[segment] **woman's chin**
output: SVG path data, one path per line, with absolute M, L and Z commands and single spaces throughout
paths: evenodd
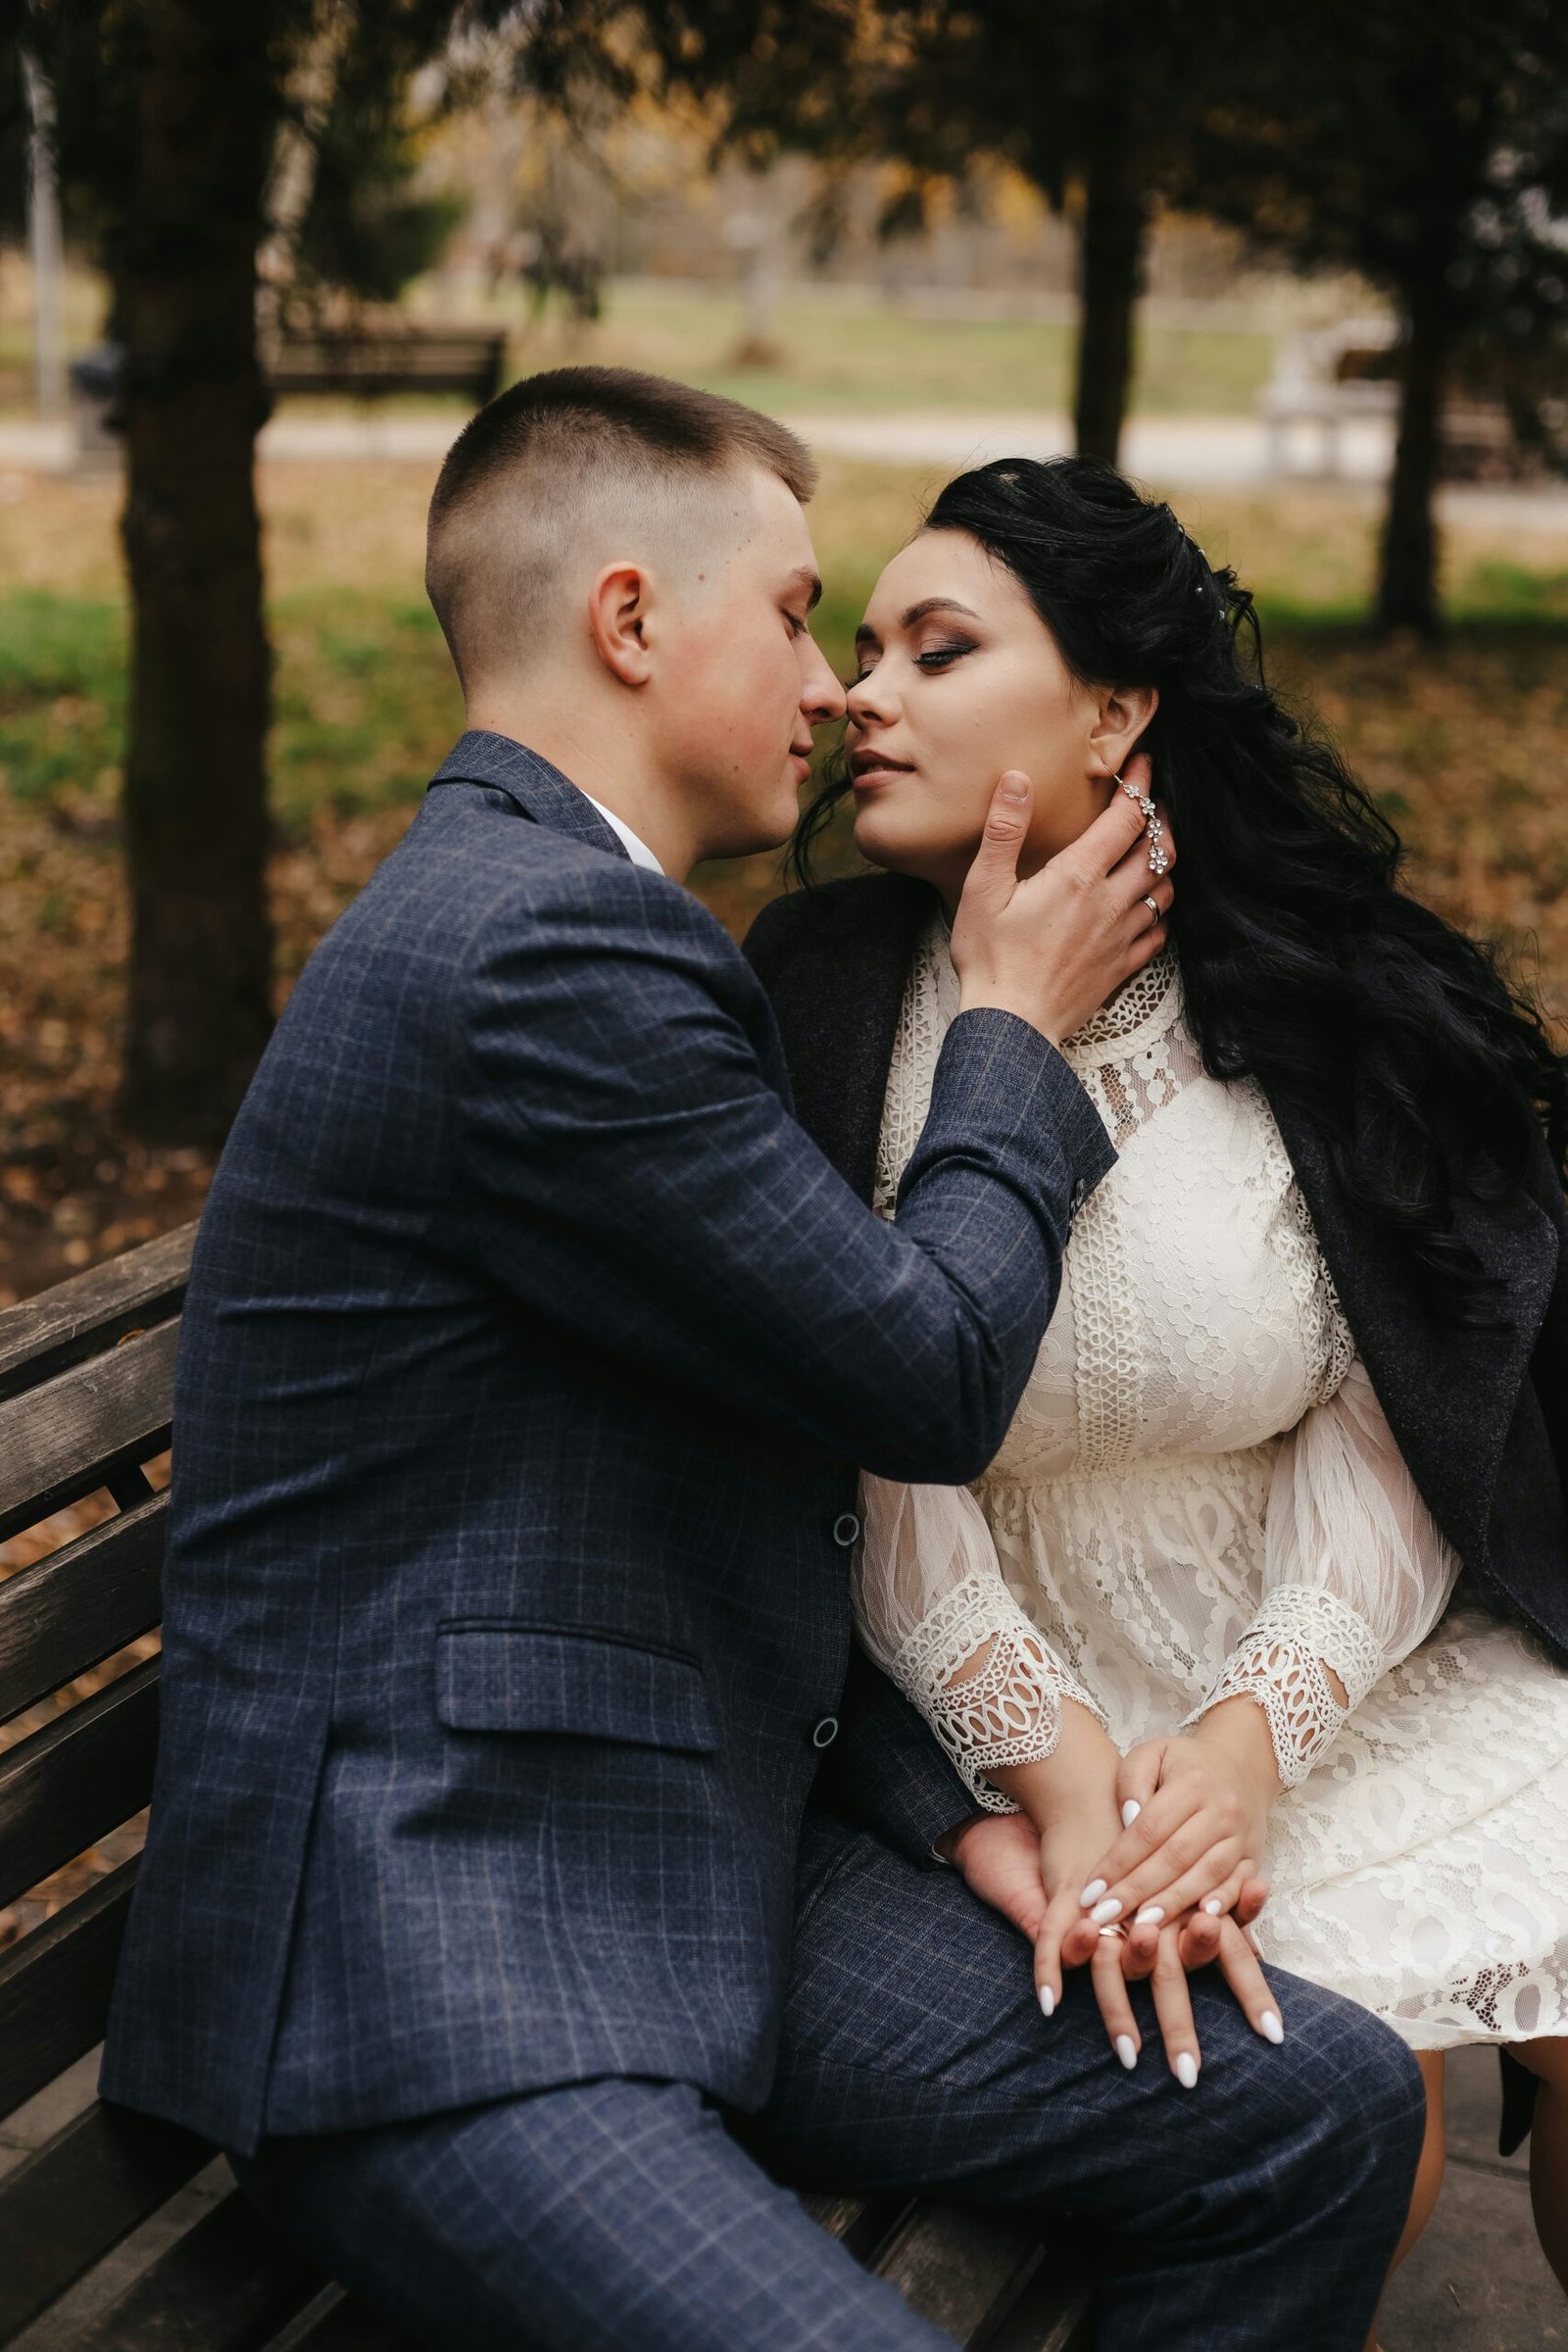
M 880 811 L 872 806 L 857 810 L 854 829 L 855 845 L 860 856 L 870 863 L 888 871 L 922 875 L 929 861 L 929 846 L 912 839 L 896 824 L 887 822 Z

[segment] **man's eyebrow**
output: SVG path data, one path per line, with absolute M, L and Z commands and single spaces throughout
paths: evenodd
M 814 610 L 823 593 L 822 580 L 810 566 L 802 564 L 789 574 L 785 584 L 787 589 L 793 591 L 806 590 L 808 611 Z

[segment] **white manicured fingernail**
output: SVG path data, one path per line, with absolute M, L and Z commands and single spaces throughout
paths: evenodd
M 1130 1798 L 1125 1800 L 1121 1808 L 1121 1820 L 1124 1828 L 1131 1826 L 1143 1809 L 1139 1801 Z
M 1096 1904 L 1090 1915 L 1091 1924 L 1101 1925 L 1108 1923 L 1116 1919 L 1124 1908 L 1119 1898 L 1110 1897 Z
M 1199 2073 L 1198 2063 L 1190 2052 L 1181 2052 L 1174 2061 L 1174 2070 L 1178 2080 L 1185 2088 L 1191 2089 L 1196 2086 Z
M 1086 1906 L 1093 1904 L 1105 1893 L 1107 1882 L 1102 1879 L 1095 1879 L 1085 1888 L 1080 1898 L 1081 1905 Z
M 1220 1898 L 1212 1897 L 1205 1900 L 1201 1906 L 1204 1913 L 1210 1916 L 1219 1916 L 1223 1910 L 1223 1904 Z
M 1164 1921 L 1165 1913 L 1163 1907 L 1155 1902 L 1145 1905 L 1135 1916 L 1134 1926 L 1156 1925 Z
M 1137 2047 L 1130 2035 L 1122 2034 L 1116 2037 L 1114 2045 L 1118 2057 L 1124 2069 L 1131 2072 L 1137 2064 L 1138 2052 Z
M 1041 1985 L 1038 1989 L 1039 2005 L 1044 2016 L 1049 2018 L 1054 2013 L 1055 1997 L 1050 1985 Z
M 1284 2041 L 1284 2028 L 1278 2015 L 1271 2010 L 1263 2013 L 1259 2020 L 1261 2031 L 1268 2039 L 1276 2045 Z

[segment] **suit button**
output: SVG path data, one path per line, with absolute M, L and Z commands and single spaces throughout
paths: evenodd
M 811 1735 L 811 1741 L 814 1748 L 821 1750 L 829 1746 L 838 1735 L 840 1726 L 836 1717 L 829 1715 L 820 1720 L 815 1726 Z
M 842 1547 L 848 1548 L 858 1541 L 861 1532 L 860 1521 L 854 1512 L 844 1512 L 833 1522 L 832 1537 L 835 1544 Z

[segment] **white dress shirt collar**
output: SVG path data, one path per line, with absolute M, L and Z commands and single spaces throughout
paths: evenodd
M 623 843 L 633 863 L 657 872 L 664 871 L 656 856 L 624 820 L 593 796 L 585 793 L 583 795 Z

